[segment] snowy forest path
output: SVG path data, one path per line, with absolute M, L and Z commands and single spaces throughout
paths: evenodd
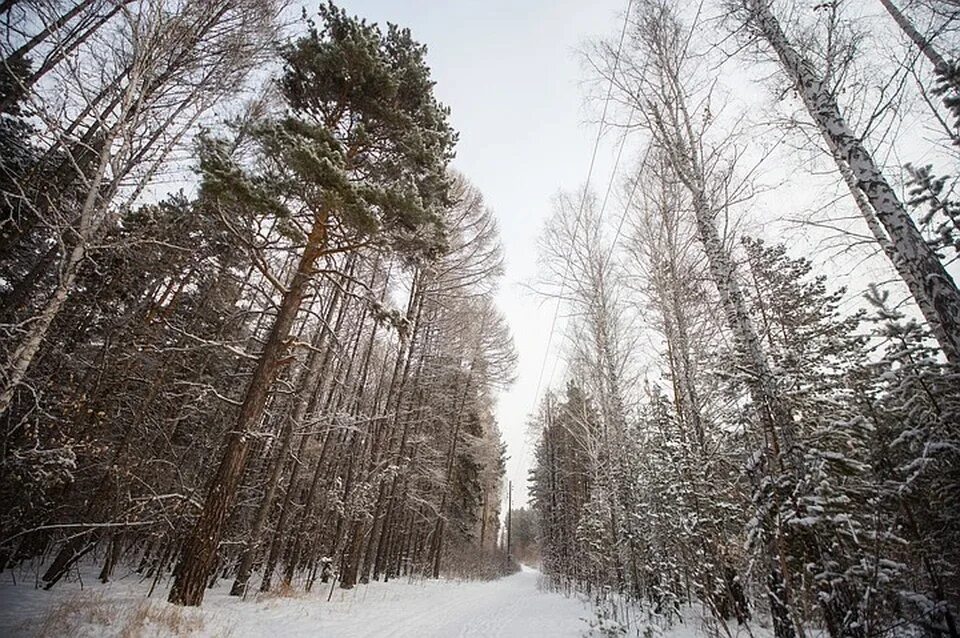
M 405 637 L 471 637 L 500 638 L 541 636 L 570 637 L 582 636 L 587 626 L 583 619 L 589 614 L 579 599 L 538 590 L 539 571 L 524 567 L 521 572 L 495 581 L 455 583 L 451 582 L 433 583 L 422 588 L 414 587 L 392 588 L 398 596 L 393 600 L 374 601 L 372 607 L 369 598 L 354 609 L 342 615 L 335 613 L 321 621 L 319 629 L 326 635 L 334 636 Z
M 312 594 L 261 598 L 242 601 L 229 595 L 229 580 L 209 590 L 200 609 L 174 607 L 165 602 L 162 590 L 154 599 L 145 599 L 146 584 L 135 576 L 123 577 L 101 586 L 96 580 L 96 570 L 87 570 L 83 581 L 96 584 L 84 588 L 73 580 L 51 591 L 34 588 L 30 582 L 0 582 L 0 636 L 35 636 L 50 618 L 69 616 L 85 628 L 83 635 L 123 636 L 121 627 L 145 605 L 158 614 L 173 609 L 198 623 L 189 636 L 245 638 L 249 637 L 400 638 L 573 638 L 583 636 L 591 613 L 580 599 L 538 589 L 539 572 L 525 566 L 521 572 L 494 581 L 410 580 L 398 579 L 385 583 L 376 581 L 348 590 L 334 589 L 331 601 L 327 601 L 328 586 L 315 588 Z M 158 635 L 185 635 L 151 625 Z M 45 635 L 65 635 L 55 630 Z

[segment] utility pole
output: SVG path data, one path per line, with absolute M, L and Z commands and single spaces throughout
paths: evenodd
M 507 556 L 509 561 L 511 554 L 511 540 L 512 518 L 512 481 L 508 481 L 508 507 L 507 518 L 506 549 Z

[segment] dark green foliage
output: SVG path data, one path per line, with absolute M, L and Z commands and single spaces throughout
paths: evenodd
M 512 528 L 511 533 L 511 553 L 521 562 L 532 565 L 539 561 L 539 532 L 537 524 L 537 515 L 533 509 L 521 508 L 512 510 L 511 519 Z
M 392 241 L 411 243 L 411 238 L 401 236 L 430 225 L 441 240 L 437 210 L 446 204 L 450 180 L 445 171 L 457 137 L 448 124 L 449 110 L 436 101 L 425 57 L 427 48 L 413 40 L 409 30 L 390 24 L 384 33 L 377 25 L 353 18 L 331 3 L 319 8 L 320 26 L 309 20 L 308 34 L 281 50 L 286 70 L 279 85 L 293 115 L 272 130 L 273 151 L 283 153 L 294 172 L 314 177 L 325 189 L 323 203 L 338 210 L 347 224 L 363 234 L 393 233 Z M 419 247 L 435 255 L 437 247 Z
M 66 480 L 74 491 L 102 497 L 93 503 L 68 501 L 59 508 L 50 508 L 51 486 L 38 485 L 43 495 L 17 489 L 3 495 L 9 516 L 5 529 L 69 520 L 92 520 L 121 508 L 127 516 L 149 517 L 137 500 L 149 496 L 149 486 L 163 482 L 164 466 L 148 464 L 151 459 L 205 448 L 216 434 L 220 421 L 204 414 L 218 409 L 207 388 L 228 394 L 237 357 L 228 350 L 192 347 L 198 340 L 229 341 L 239 340 L 236 303 L 239 293 L 231 270 L 239 264 L 232 237 L 204 205 L 177 195 L 160 203 L 130 212 L 81 271 L 76 291 L 50 342 L 51 349 L 38 362 L 36 381 L 44 388 L 43 411 L 20 415 L 27 423 L 4 443 L 18 449 L 48 450 L 76 461 Z M 102 495 L 107 481 L 131 487 L 118 502 L 119 489 Z M 160 386 L 182 384 L 175 393 L 162 392 Z
M 960 62 L 952 59 L 936 69 L 936 83 L 932 90 L 933 94 L 941 96 L 942 100 L 954 119 L 954 128 L 960 131 L 960 92 L 958 88 L 960 84 Z M 960 135 L 954 138 L 954 144 L 960 144 Z
M 951 198 L 952 187 L 949 183 L 953 179 L 947 176 L 938 176 L 934 173 L 931 165 L 917 167 L 907 164 L 906 169 L 910 176 L 908 204 L 922 211 L 919 221 L 919 226 L 928 233 L 928 241 L 933 249 L 943 256 L 960 256 L 960 203 Z
M 960 414 L 960 377 L 956 371 L 939 360 L 937 351 L 930 346 L 927 331 L 888 307 L 885 295 L 875 294 L 871 298 L 877 309 L 874 319 L 884 340 L 883 358 L 869 366 L 869 382 L 863 394 L 864 410 L 875 433 L 875 440 L 869 451 L 877 482 L 876 496 L 885 516 L 883 542 L 893 561 L 893 581 L 897 586 L 887 593 L 889 605 L 898 609 L 913 622 L 934 632 L 951 632 L 950 625 L 955 627 L 960 589 L 957 585 L 956 570 L 960 560 Z

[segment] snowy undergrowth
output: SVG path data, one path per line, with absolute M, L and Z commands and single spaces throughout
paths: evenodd
M 606 594 L 585 602 L 591 610 L 591 617 L 585 620 L 590 625 L 586 635 L 609 638 L 625 637 L 650 638 L 773 638 L 773 632 L 768 619 L 761 617 L 740 625 L 735 620 L 723 621 L 716 619 L 705 606 L 694 604 L 681 607 L 668 615 L 657 614 L 621 597 Z M 818 638 L 820 634 L 811 634 Z
M 281 590 L 242 601 L 228 595 L 230 581 L 224 581 L 208 591 L 201 609 L 183 608 L 166 603 L 167 586 L 159 586 L 149 599 L 150 582 L 129 571 L 105 585 L 95 579 L 99 569 L 93 564 L 49 592 L 34 587 L 34 574 L 22 571 L 17 574 L 16 584 L 9 571 L 0 578 L 0 636 L 132 637 L 137 636 L 225 636 L 233 638 L 249 636 L 388 636 L 399 635 L 448 636 L 448 627 L 460 622 L 478 627 L 477 636 L 498 634 L 498 607 L 511 607 L 500 615 L 505 621 L 523 607 L 517 594 L 527 591 L 543 598 L 547 605 L 536 617 L 555 616 L 555 621 L 572 631 L 566 635 L 579 636 L 585 624 L 579 619 L 586 612 L 579 602 L 537 592 L 535 585 L 519 583 L 500 587 L 506 581 L 476 582 L 464 580 L 397 579 L 387 583 L 375 582 L 346 591 L 318 583 L 311 593 Z
M 211 616 L 206 611 L 178 607 L 165 602 L 165 590 L 147 598 L 151 582 L 141 580 L 138 574 L 126 574 L 107 584 L 100 583 L 96 578 L 98 571 L 97 566 L 89 566 L 49 592 L 36 588 L 34 574 L 23 571 L 13 574 L 6 572 L 0 583 L 0 636 L 70 637 L 88 637 L 193 636 L 206 635 L 229 636 L 231 632 L 229 624 L 219 624 L 213 632 L 205 632 Z
M 204 620 L 200 610 L 184 609 L 156 600 L 127 601 L 110 599 L 98 592 L 78 592 L 50 607 L 38 621 L 26 620 L 11 629 L 11 633 L 20 633 L 42 637 L 77 636 L 131 638 L 142 636 L 199 636 L 204 628 Z M 229 631 L 223 631 L 220 635 L 228 635 Z
M 557 592 L 567 597 L 578 599 L 587 611 L 583 619 L 588 626 L 583 635 L 591 637 L 684 638 L 774 638 L 769 618 L 759 615 L 742 625 L 734 620 L 722 621 L 717 619 L 706 606 L 696 603 L 674 607 L 670 606 L 668 611 L 657 612 L 652 608 L 608 590 L 596 591 L 589 595 L 552 581 L 549 577 L 539 574 L 537 586 L 540 590 Z M 822 638 L 822 632 L 812 632 L 809 638 Z

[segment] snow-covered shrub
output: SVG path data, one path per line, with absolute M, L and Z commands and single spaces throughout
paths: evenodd
M 445 543 L 441 563 L 441 575 L 447 578 L 462 580 L 479 580 L 483 581 L 492 580 L 520 571 L 520 565 L 499 548 L 480 548 L 475 543 L 455 534 L 451 534 L 449 541 Z
M 35 635 L 39 638 L 59 638 L 63 636 L 72 636 L 76 638 L 128 638 L 171 635 L 178 636 L 199 636 L 205 628 L 199 610 L 183 608 L 159 601 L 143 600 L 136 602 L 127 602 L 105 599 L 102 594 L 77 593 L 50 609 L 40 622 Z

